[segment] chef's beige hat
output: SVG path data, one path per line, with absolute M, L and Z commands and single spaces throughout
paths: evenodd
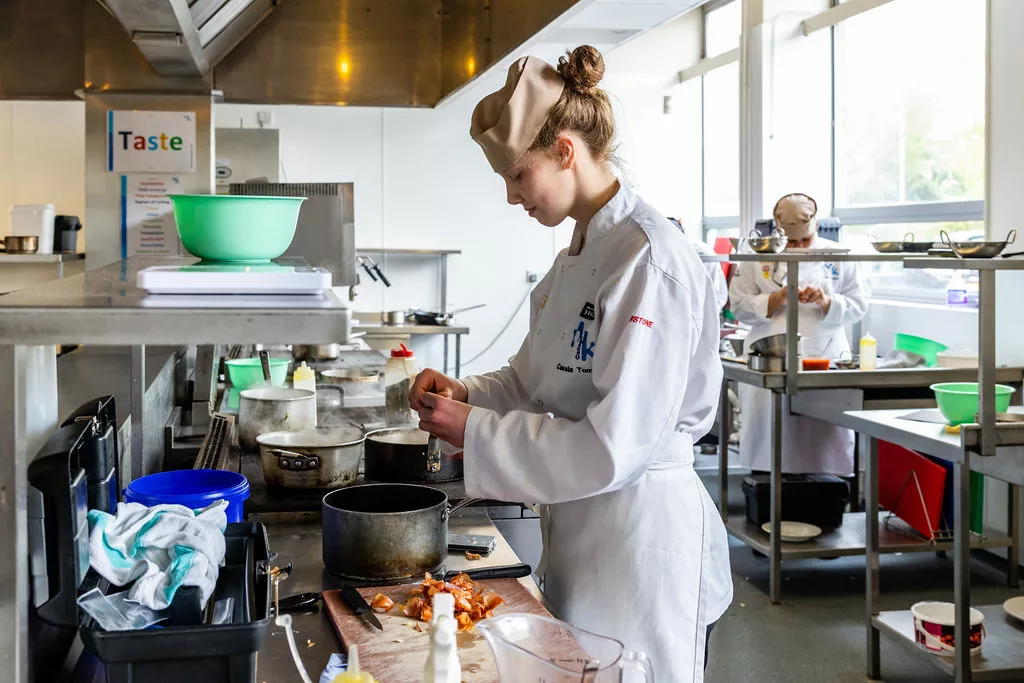
M 817 205 L 814 199 L 802 193 L 792 193 L 784 196 L 778 200 L 773 211 L 773 217 L 777 226 L 783 230 L 790 239 L 804 239 L 813 235 L 817 228 Z
M 551 110 L 559 100 L 565 87 L 565 80 L 553 66 L 535 57 L 523 57 L 510 66 L 505 86 L 485 97 L 477 105 L 472 116 L 470 135 L 481 147 L 495 172 L 501 173 L 517 162 L 530 147 L 543 127 Z

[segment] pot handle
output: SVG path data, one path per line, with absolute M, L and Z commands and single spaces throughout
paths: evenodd
M 271 449 L 270 454 L 277 458 L 277 462 L 278 468 L 287 471 L 318 471 L 321 467 L 321 457 L 313 455 L 307 455 L 282 449 Z
M 460 509 L 481 500 L 480 498 L 464 498 L 454 505 L 450 506 L 442 513 L 443 521 L 446 521 L 450 518 L 451 514 Z
M 1007 235 L 1005 242 L 1007 244 L 1015 242 L 1016 238 L 1016 229 L 1011 229 Z

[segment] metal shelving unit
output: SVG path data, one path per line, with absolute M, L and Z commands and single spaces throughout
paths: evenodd
M 788 544 L 781 542 L 781 515 L 782 421 L 785 415 L 798 414 L 849 427 L 843 416 L 845 411 L 868 408 L 913 408 L 934 407 L 934 398 L 927 387 L 936 382 L 972 381 L 979 373 L 972 369 L 922 368 L 865 371 L 849 370 L 806 372 L 799 369 L 796 335 L 789 335 L 785 373 L 759 373 L 741 363 L 725 361 L 722 397 L 719 412 L 719 449 L 720 511 L 728 530 L 741 541 L 768 556 L 770 569 L 769 596 L 771 603 L 781 602 L 782 560 L 801 557 L 830 557 L 867 554 L 867 536 L 862 515 L 844 517 L 844 525 L 807 544 Z M 772 441 L 770 510 L 773 533 L 769 536 L 745 519 L 730 519 L 728 515 L 728 447 L 730 428 L 726 388 L 730 380 L 772 391 Z M 938 261 L 946 268 L 951 260 L 901 254 L 859 254 L 826 252 L 788 253 L 777 254 L 732 254 L 729 261 L 784 264 L 787 276 L 787 330 L 797 330 L 799 269 L 801 264 L 823 262 L 901 262 L 909 268 Z M 953 545 L 921 540 L 908 532 L 905 539 L 896 538 L 900 533 L 886 530 L 885 552 L 918 552 L 942 550 Z M 975 547 L 1009 547 L 1012 556 L 1017 553 L 1020 533 L 1000 534 L 993 532 L 974 541 Z M 1024 382 L 1024 368 L 1001 368 L 992 372 L 1002 382 L 1020 385 Z M 891 397 L 893 389 L 918 390 L 915 398 Z M 851 523 L 859 526 L 855 531 L 845 528 Z

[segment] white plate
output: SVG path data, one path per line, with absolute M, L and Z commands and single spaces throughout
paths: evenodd
M 814 525 L 801 522 L 781 521 L 781 537 L 784 542 L 797 543 L 808 541 L 822 534 L 822 529 Z M 766 522 L 761 527 L 764 532 L 770 534 L 770 522 Z
M 1024 596 L 1018 596 L 1009 599 L 1003 603 L 1003 610 L 1009 615 L 1019 620 L 1024 621 Z

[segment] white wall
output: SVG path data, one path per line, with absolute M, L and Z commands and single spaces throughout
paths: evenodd
M 84 166 L 85 162 L 85 126 L 84 103 L 80 101 L 0 101 L 0 237 L 10 233 L 9 207 L 15 204 L 54 204 L 57 214 L 70 214 L 85 218 Z M 78 251 L 84 251 L 84 235 L 79 234 Z

